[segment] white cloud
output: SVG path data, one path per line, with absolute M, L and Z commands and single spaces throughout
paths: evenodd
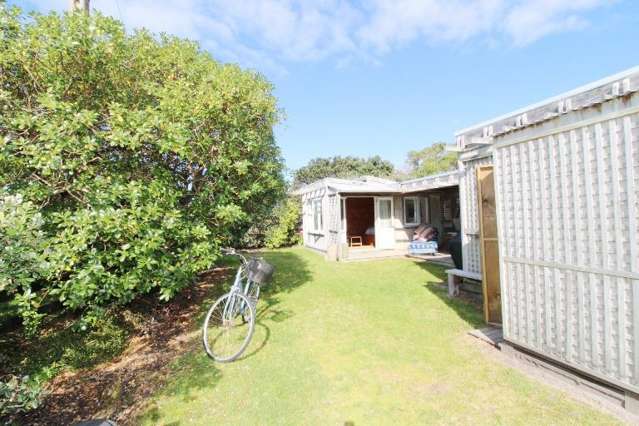
M 432 44 L 468 42 L 474 40 L 518 46 L 524 46 L 551 34 L 580 29 L 588 25 L 587 12 L 610 4 L 614 0 L 372 0 L 368 1 L 348 0 L 179 0 L 92 0 L 92 7 L 123 20 L 128 28 L 145 27 L 155 32 L 166 32 L 198 40 L 220 58 L 279 73 L 285 72 L 281 64 L 286 61 L 311 61 L 332 58 L 338 66 L 348 63 L 357 57 L 375 61 L 386 53 L 410 43 L 418 42 Z M 54 8 L 61 10 L 69 3 L 65 0 L 32 0 L 33 4 L 43 10 Z
M 283 58 L 295 60 L 310 60 L 321 59 L 331 55 L 355 51 L 357 47 L 352 38 L 352 31 L 360 25 L 363 17 L 360 12 L 346 1 L 338 0 L 305 1 L 297 2 L 282 0 L 247 0 L 236 2 L 214 0 L 208 3 L 211 16 L 232 28 L 239 39 L 250 38 L 255 45 L 268 50 Z
M 589 24 L 584 14 L 590 10 L 610 4 L 612 0 L 375 0 L 370 10 L 370 20 L 358 31 L 361 41 L 383 52 L 408 42 L 419 40 L 432 43 L 443 42 L 463 42 L 473 38 L 483 38 L 490 41 L 500 39 L 505 43 L 517 46 L 524 46 L 550 34 L 579 29 Z
M 579 29 L 587 26 L 588 22 L 580 13 L 611 3 L 611 1 L 601 0 L 574 0 L 570 1 L 558 0 L 532 0 L 530 1 L 522 2 L 509 9 L 505 17 L 503 28 L 505 33 L 509 36 L 514 44 L 519 46 L 529 44 L 547 35 L 554 33 Z
M 376 0 L 370 14 L 371 18 L 367 24 L 357 32 L 363 43 L 368 44 L 382 52 L 387 51 L 399 45 L 421 39 L 430 42 L 455 41 L 463 41 L 483 33 L 489 33 L 497 24 L 503 8 L 504 0 L 430 0 L 423 1 L 413 0 Z

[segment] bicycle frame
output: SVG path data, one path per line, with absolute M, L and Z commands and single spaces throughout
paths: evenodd
M 248 259 L 231 248 L 227 249 L 222 248 L 222 254 L 239 256 L 241 263 L 237 269 L 229 292 L 219 297 L 209 309 L 204 322 L 202 334 L 203 345 L 208 356 L 219 362 L 229 362 L 238 358 L 247 347 L 253 334 L 257 317 L 256 308 L 260 292 L 260 284 L 262 275 L 253 276 L 253 267 L 252 260 Z M 216 348 L 219 337 L 227 336 L 222 343 L 221 352 Z M 224 349 L 231 349 L 237 345 L 237 351 L 232 354 L 226 354 Z M 261 271 L 261 264 L 257 263 L 255 267 L 255 271 Z M 273 270 L 266 269 L 265 276 L 269 277 Z M 214 331 L 213 335 L 209 335 L 209 326 Z M 256 282 L 249 278 L 255 278 Z
M 238 269 L 235 276 L 234 282 L 229 292 L 229 294 L 233 295 L 239 292 L 242 292 L 242 287 L 241 283 L 242 279 L 242 274 L 244 270 L 244 258 L 242 258 L 242 265 Z M 236 316 L 235 297 L 229 297 L 228 301 L 224 308 L 223 315 L 223 321 L 229 321 Z
M 257 285 L 257 299 L 260 290 L 259 285 L 249 280 L 247 276 L 245 276 L 245 268 L 248 262 L 244 256 L 238 253 L 233 253 L 241 259 L 241 264 L 236 273 L 234 282 L 229 292 L 232 295 L 237 293 L 241 293 L 248 297 L 251 285 Z M 238 314 L 243 315 L 246 308 L 244 301 L 239 308 L 235 306 L 236 302 L 235 298 L 230 297 L 228 302 L 224 309 L 223 315 L 224 315 L 223 321 L 229 321 Z M 242 286 L 243 281 L 247 282 Z

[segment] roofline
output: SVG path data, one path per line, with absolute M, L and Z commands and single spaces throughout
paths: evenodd
M 388 185 L 395 185 L 400 186 L 398 181 L 383 178 L 379 178 L 372 176 L 359 176 L 352 178 L 348 178 L 326 177 L 304 185 L 290 193 L 294 195 L 300 195 L 320 189 L 330 189 L 340 193 L 340 190 L 335 189 L 333 185 L 338 184 L 352 184 L 359 185 L 373 184 Z M 391 193 L 400 192 L 399 189 L 389 188 L 382 191 L 373 191 L 376 192 L 384 192 Z M 362 179 L 364 178 L 373 178 L 373 181 L 366 182 L 358 179 Z
M 634 74 L 639 73 L 639 65 L 615 74 L 584 85 L 563 93 L 515 110 L 491 119 L 487 120 L 481 122 L 465 128 L 454 133 L 455 137 L 460 136 L 471 131 L 488 126 L 498 121 L 507 119 L 513 116 L 522 114 L 530 110 L 536 109 L 551 103 L 559 101 L 564 98 L 574 96 L 583 92 L 597 88 Z
M 436 178 L 459 173 L 459 170 L 455 169 L 456 170 L 447 171 L 421 177 L 411 179 L 407 180 L 398 181 L 399 185 L 415 182 L 429 178 Z
M 336 190 L 334 191 L 338 194 L 401 194 L 403 193 L 399 190 L 372 190 L 369 189 L 365 190 L 350 190 L 344 191 L 340 190 Z

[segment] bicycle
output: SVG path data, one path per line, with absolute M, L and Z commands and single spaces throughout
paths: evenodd
M 218 362 L 230 362 L 235 360 L 244 352 L 252 337 L 254 330 L 257 304 L 260 292 L 260 287 L 271 279 L 275 268 L 261 258 L 248 258 L 232 249 L 222 249 L 224 254 L 240 257 L 241 263 L 235 275 L 234 282 L 229 292 L 218 298 L 208 311 L 203 325 L 202 336 L 204 348 L 208 356 Z

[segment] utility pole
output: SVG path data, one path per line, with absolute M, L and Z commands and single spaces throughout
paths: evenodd
M 84 13 L 89 14 L 90 4 L 90 0 L 70 0 L 70 10 L 73 11 L 78 10 L 82 10 Z

